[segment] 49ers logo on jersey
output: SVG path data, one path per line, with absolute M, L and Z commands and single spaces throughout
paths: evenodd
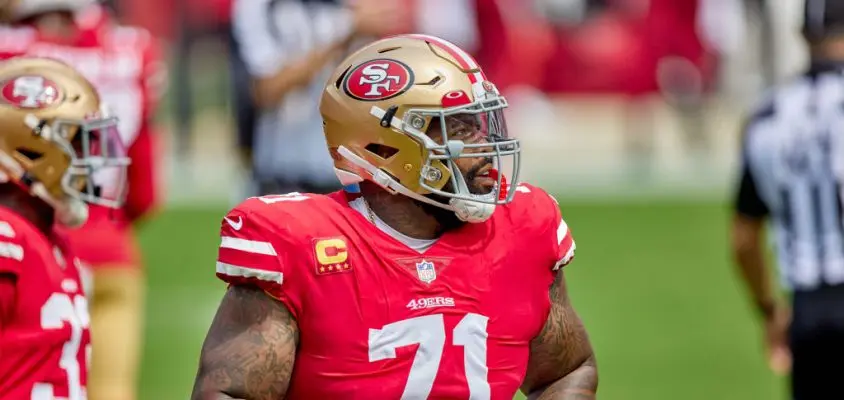
M 403 93 L 413 84 L 414 78 L 413 73 L 407 65 L 398 61 L 389 59 L 377 59 L 362 64 L 354 68 L 347 74 L 344 87 L 347 94 L 357 99 L 367 101 L 377 101 L 391 98 Z
M 0 94 L 5 102 L 21 108 L 40 109 L 46 108 L 54 104 L 59 100 L 61 93 L 57 85 L 53 82 L 41 76 L 21 76 L 4 81 L 0 90 Z

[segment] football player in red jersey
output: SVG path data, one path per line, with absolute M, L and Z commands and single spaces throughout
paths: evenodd
M 99 97 L 91 83 L 69 66 L 56 60 L 37 58 L 15 58 L 0 62 L 0 400 L 22 400 L 85 399 L 90 346 L 88 303 L 82 286 L 79 261 L 54 229 L 58 225 L 73 227 L 83 225 L 88 215 L 87 203 L 110 207 L 121 207 L 124 191 L 102 188 L 96 175 L 105 173 L 124 179 L 128 163 L 117 128 L 117 122 L 102 109 Z
M 143 273 L 140 254 L 132 229 L 135 223 L 149 214 L 155 202 L 153 113 L 161 90 L 162 70 L 154 40 L 146 30 L 118 25 L 107 10 L 92 0 L 17 0 L 10 13 L 16 23 L 0 32 L 0 58 L 26 54 L 60 59 L 75 67 L 93 83 L 104 100 L 119 119 L 120 131 L 133 164 L 129 167 L 129 190 L 126 205 L 117 211 L 92 205 L 88 222 L 77 230 L 62 232 L 75 253 L 93 271 L 93 285 L 88 284 L 95 349 L 93 356 L 89 391 L 93 397 L 114 400 L 133 400 L 136 394 L 143 311 Z
M 455 45 L 433 36 L 401 35 L 369 44 L 341 63 L 326 86 L 320 105 L 327 143 L 343 185 L 359 184 L 360 196 L 339 192 L 326 196 L 294 193 L 250 198 L 223 217 L 216 274 L 229 285 L 203 346 L 193 399 L 511 399 L 519 389 L 534 399 L 594 399 L 598 384 L 595 358 L 584 327 L 569 301 L 562 269 L 574 257 L 574 241 L 554 199 L 538 187 L 518 183 L 519 143 L 508 136 L 502 113 L 507 104 L 473 59 Z

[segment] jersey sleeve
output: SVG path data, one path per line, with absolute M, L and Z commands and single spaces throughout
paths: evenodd
M 752 171 L 745 161 L 742 166 L 741 175 L 736 192 L 735 205 L 735 211 L 739 214 L 748 217 L 757 219 L 766 217 L 769 213 L 769 209 L 765 202 L 760 197 Z
M 13 223 L 4 220 L 0 216 L 0 274 L 8 274 L 18 276 L 24 271 L 24 266 L 26 262 L 26 247 L 25 230 L 15 229 Z
M 272 225 L 267 219 L 250 208 L 247 202 L 231 210 L 221 221 L 220 242 L 216 266 L 216 276 L 231 285 L 249 285 L 258 287 L 285 304 L 295 318 L 300 307 L 294 296 L 290 296 L 285 274 L 290 269 L 284 252 L 292 247 L 286 239 L 285 235 Z
M 549 213 L 552 217 L 549 221 L 549 227 L 548 234 L 551 238 L 551 245 L 554 261 L 553 270 L 557 270 L 569 264 L 573 259 L 575 254 L 576 246 L 571 230 L 565 220 L 563 219 L 559 205 L 556 200 L 550 194 L 544 193 L 550 200 L 550 207 L 551 209 Z
M 154 118 L 159 102 L 167 84 L 167 72 L 161 58 L 159 45 L 149 32 L 141 28 L 129 27 L 115 27 L 113 32 L 117 41 L 122 39 L 138 48 L 137 52 L 142 55 L 141 65 L 142 69 L 139 85 L 142 91 L 141 103 L 137 105 L 142 111 L 137 133 L 128 148 L 128 155 L 132 162 L 128 168 L 128 192 L 124 209 L 128 219 L 134 221 L 143 218 L 155 207 L 158 200 L 158 155 L 161 154 L 157 147 L 158 143 Z
M 169 85 L 169 77 L 167 67 L 162 57 L 161 44 L 147 31 L 143 29 L 144 35 L 142 54 L 142 66 L 143 70 L 142 75 L 142 86 L 144 93 L 144 120 L 151 121 L 154 117 L 154 115 Z
M 131 221 L 136 221 L 147 215 L 155 206 L 158 198 L 157 173 L 157 160 L 156 155 L 161 153 L 156 151 L 157 138 L 152 131 L 151 121 L 144 121 L 135 140 L 129 148 L 128 155 L 132 162 L 127 169 L 128 191 L 124 208 L 127 218 Z
M 738 184 L 735 193 L 734 209 L 736 213 L 748 217 L 757 219 L 766 217 L 769 213 L 769 209 L 767 205 L 760 195 L 752 164 L 749 134 L 746 127 L 744 134 L 741 152 L 740 168 L 741 168 Z
M 519 184 L 517 196 L 525 196 L 520 208 L 519 217 L 522 222 L 527 217 L 533 222 L 527 223 L 520 222 L 519 226 L 529 226 L 530 231 L 531 243 L 536 245 L 536 250 L 542 252 L 542 259 L 548 268 L 555 271 L 567 265 L 573 260 L 576 246 L 572 232 L 567 222 L 563 219 L 559 204 L 555 198 L 540 188 L 526 184 Z

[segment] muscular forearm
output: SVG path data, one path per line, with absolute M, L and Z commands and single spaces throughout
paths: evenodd
M 769 271 L 765 264 L 764 257 L 761 250 L 758 248 L 752 251 L 745 251 L 737 252 L 736 259 L 741 274 L 746 286 L 750 292 L 756 307 L 764 314 L 769 312 L 773 307 L 776 301 Z
M 773 311 L 776 301 L 774 287 L 769 269 L 766 264 L 764 254 L 760 244 L 761 238 L 759 232 L 761 228 L 757 226 L 758 222 L 745 220 L 741 217 L 737 217 L 733 229 L 733 256 L 741 276 L 756 306 L 762 314 L 768 314 Z
M 298 339 L 298 328 L 292 316 L 284 306 L 267 296 L 262 290 L 248 287 L 232 286 L 227 292 L 220 306 L 204 343 L 200 358 L 200 364 L 193 390 L 192 400 L 215 400 L 228 399 L 251 400 L 273 400 L 285 397 L 292 372 Z
M 596 399 L 596 394 L 598 382 L 598 375 L 594 357 L 591 357 L 579 367 L 570 373 L 545 388 L 532 393 L 528 397 L 529 400 L 591 400 Z
M 260 108 L 272 108 L 279 104 L 289 92 L 301 86 L 308 84 L 319 71 L 335 58 L 341 54 L 341 50 L 346 46 L 348 39 L 343 39 L 323 48 L 312 51 L 304 57 L 286 66 L 271 76 L 254 80 L 253 88 L 253 97 L 256 105 Z

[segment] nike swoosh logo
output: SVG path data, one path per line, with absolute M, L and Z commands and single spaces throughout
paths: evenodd
M 225 221 L 235 230 L 238 231 L 242 228 L 243 222 L 241 217 L 238 217 L 237 221 L 232 220 L 227 217 L 224 217 Z

